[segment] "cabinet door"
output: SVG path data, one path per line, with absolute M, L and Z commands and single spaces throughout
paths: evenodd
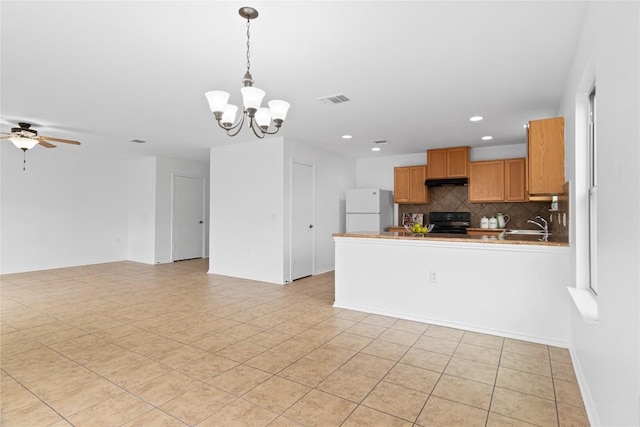
M 447 149 L 447 176 L 452 178 L 457 177 L 468 177 L 469 175 L 468 164 L 469 166 L 469 147 L 458 147 L 454 148 Z
M 471 162 L 469 169 L 469 184 L 468 189 L 470 202 L 499 202 L 505 200 L 505 171 L 504 160 L 489 161 Z
M 410 168 L 406 167 L 395 167 L 394 170 L 394 203 L 409 203 L 410 199 Z
M 526 158 L 519 158 L 517 159 L 508 159 L 504 161 L 505 165 L 505 200 L 511 202 L 527 201 L 528 198 L 526 182 Z
M 447 149 L 436 149 L 427 151 L 427 156 L 428 178 L 434 179 L 447 177 Z
M 528 140 L 529 193 L 533 195 L 562 194 L 565 180 L 564 171 L 564 117 L 557 118 L 529 121 Z
M 410 177 L 409 200 L 412 203 L 426 203 L 429 201 L 428 196 L 428 190 L 425 185 L 426 175 L 426 166 L 409 167 Z

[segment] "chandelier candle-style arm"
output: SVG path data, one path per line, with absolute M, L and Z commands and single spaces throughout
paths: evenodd
M 260 106 L 266 93 L 262 90 L 253 86 L 254 81 L 250 71 L 250 21 L 258 17 L 258 11 L 250 7 L 244 7 L 239 10 L 239 15 L 247 20 L 247 50 L 246 54 L 247 62 L 247 70 L 242 79 L 243 87 L 240 89 L 243 101 L 243 111 L 236 123 L 235 118 L 238 107 L 228 103 L 229 92 L 215 90 L 204 93 L 210 108 L 219 126 L 226 131 L 229 136 L 236 136 L 240 131 L 247 117 L 249 118 L 248 125 L 259 139 L 268 134 L 272 135 L 279 131 L 286 117 L 290 104 L 281 100 L 273 100 L 268 102 L 268 108 Z M 270 124 L 273 119 L 275 130 L 269 131 Z

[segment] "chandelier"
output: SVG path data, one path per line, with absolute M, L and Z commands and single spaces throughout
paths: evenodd
M 281 100 L 273 100 L 268 102 L 269 108 L 261 107 L 261 102 L 265 95 L 265 91 L 253 86 L 254 81 L 250 72 L 250 21 L 258 17 L 258 11 L 250 7 L 244 7 L 239 10 L 240 16 L 246 19 L 247 33 L 246 72 L 242 80 L 244 86 L 240 89 L 243 100 L 243 112 L 236 122 L 237 105 L 228 104 L 230 93 L 223 91 L 214 90 L 205 93 L 210 108 L 219 126 L 226 131 L 229 136 L 237 136 L 248 116 L 248 126 L 258 138 L 264 138 L 267 134 L 271 135 L 277 133 L 285 119 L 290 104 Z M 276 130 L 269 131 L 272 119 Z

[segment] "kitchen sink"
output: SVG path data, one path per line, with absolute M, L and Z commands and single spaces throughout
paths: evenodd
M 543 230 L 520 229 L 510 229 L 505 231 L 505 234 L 509 234 L 530 235 L 551 235 L 551 233 L 548 233 Z

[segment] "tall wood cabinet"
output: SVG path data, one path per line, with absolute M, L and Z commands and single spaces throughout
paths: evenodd
M 564 117 L 530 121 L 528 131 L 528 167 L 529 195 L 547 195 L 562 194 L 565 181 L 564 166 Z
M 512 159 L 471 162 L 469 168 L 469 201 L 473 203 L 502 202 L 523 202 L 528 200 L 527 194 L 526 175 L 526 159 L 522 158 Z
M 431 179 L 450 178 L 463 178 L 469 176 L 469 153 L 470 147 L 466 146 L 464 147 L 456 147 L 452 148 L 428 150 L 427 155 L 428 172 L 427 177 Z
M 394 202 L 401 204 L 410 204 L 429 203 L 429 198 L 428 188 L 425 185 L 427 170 L 426 164 L 418 166 L 398 167 L 394 168 Z

